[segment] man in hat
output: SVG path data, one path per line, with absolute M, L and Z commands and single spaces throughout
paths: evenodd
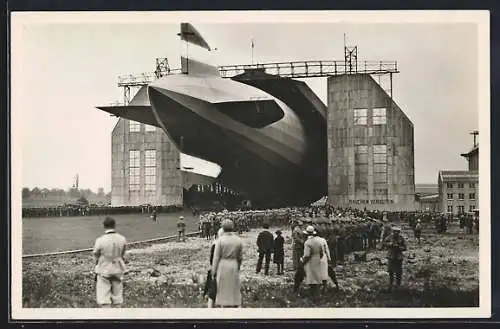
M 96 262 L 95 270 L 96 276 L 96 299 L 98 304 L 102 307 L 118 306 L 123 303 L 123 276 L 125 272 L 125 264 L 123 259 L 125 252 L 126 241 L 125 237 L 115 231 L 115 220 L 110 217 L 106 217 L 103 223 L 105 234 L 96 239 L 93 251 Z
M 269 231 L 269 224 L 264 222 L 263 226 L 264 230 L 260 232 L 257 238 L 258 256 L 258 260 L 257 264 L 256 273 L 260 273 L 262 267 L 262 263 L 265 256 L 265 261 L 264 274 L 267 275 L 269 274 L 269 268 L 271 255 L 273 251 L 274 239 L 273 235 Z
M 182 216 L 180 216 L 178 221 L 177 223 L 178 237 L 178 241 L 185 241 L 185 226 L 186 226 L 184 221 L 184 217 Z
M 400 235 L 401 227 L 393 227 L 390 235 L 383 241 L 384 245 L 387 249 L 388 268 L 389 278 L 389 291 L 392 291 L 392 288 L 394 280 L 394 276 L 396 276 L 396 286 L 401 286 L 402 272 L 403 252 L 406 251 L 406 244 L 404 238 Z

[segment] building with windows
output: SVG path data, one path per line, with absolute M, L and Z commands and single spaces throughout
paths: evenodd
M 413 124 L 385 90 L 369 74 L 351 74 L 328 77 L 328 105 L 327 124 L 328 146 L 328 194 L 330 202 L 336 206 L 386 210 L 416 210 L 414 174 L 414 145 Z
M 156 127 L 120 118 L 112 132 L 112 181 L 111 202 L 112 206 L 133 206 L 145 204 L 168 206 L 168 205 L 183 205 L 182 174 L 179 169 L 179 151 L 162 130 Z
M 479 147 L 476 141 L 477 131 L 472 133 L 474 136 L 474 142 L 472 150 L 467 153 L 460 154 L 468 160 L 468 170 L 457 171 L 445 170 L 440 170 L 438 178 L 438 183 L 440 206 L 440 210 L 444 212 L 456 214 L 471 212 L 478 208 L 479 200 L 479 173 L 478 169 L 479 161 Z
M 459 171 L 443 170 L 439 172 L 438 182 L 440 199 L 440 211 L 443 212 L 456 214 L 469 212 L 473 212 L 478 206 L 479 187 L 478 189 L 479 176 L 477 171 Z

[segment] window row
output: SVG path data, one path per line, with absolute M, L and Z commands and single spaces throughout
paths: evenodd
M 130 150 L 129 153 L 129 167 L 132 168 L 136 167 L 140 167 L 140 151 L 138 150 Z M 156 167 L 156 150 L 145 150 L 145 167 Z
M 147 150 L 143 153 L 145 153 L 145 191 L 156 191 L 156 150 Z M 140 150 L 130 150 L 129 153 L 129 191 L 140 191 Z
M 452 188 L 454 187 L 454 183 L 449 182 L 446 184 L 447 188 Z M 464 188 L 464 183 L 457 183 L 457 187 L 460 188 Z M 469 183 L 469 188 L 476 188 L 475 183 Z
M 373 160 L 374 164 L 386 164 L 387 160 L 387 145 L 373 145 Z M 355 147 L 355 164 L 368 164 L 368 145 L 359 145 Z
M 465 211 L 465 206 L 461 205 L 459 206 L 457 206 L 458 213 L 464 213 Z M 452 213 L 454 212 L 454 208 L 453 205 L 448 205 L 447 208 L 447 212 Z M 473 212 L 475 209 L 475 205 L 470 205 L 469 208 L 469 212 Z
M 373 108 L 372 113 L 372 124 L 375 125 L 379 125 L 386 124 L 387 121 L 386 108 Z M 368 123 L 368 109 L 364 108 L 360 108 L 362 109 L 354 109 L 353 114 L 354 112 L 354 124 L 357 125 L 367 125 Z
M 474 200 L 476 199 L 476 197 L 475 193 L 469 193 L 469 199 Z M 452 193 L 447 193 L 447 198 L 448 200 L 452 200 L 454 196 L 454 194 Z M 458 193 L 458 199 L 460 200 L 464 200 L 464 193 Z
M 134 175 L 130 174 L 129 177 L 129 191 L 139 191 L 140 189 L 140 176 L 138 175 Z M 146 175 L 145 178 L 145 191 L 155 191 L 156 189 L 156 174 L 152 175 Z
M 141 130 L 141 123 L 134 121 L 129 121 L 129 132 L 140 132 Z M 147 132 L 155 132 L 157 127 L 145 124 L 144 124 L 146 133 Z

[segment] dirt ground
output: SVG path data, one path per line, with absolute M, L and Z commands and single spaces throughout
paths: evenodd
M 403 234 L 406 238 L 408 250 L 405 254 L 403 283 L 401 287 L 391 293 L 387 292 L 388 275 L 386 269 L 385 251 L 376 250 L 368 252 L 367 261 L 355 261 L 351 253 L 345 263 L 335 267 L 341 290 L 337 291 L 332 287 L 317 300 L 311 300 L 307 286 L 302 288 L 300 297 L 293 293 L 293 272 L 291 258 L 291 233 L 289 228 L 282 228 L 285 239 L 285 275 L 278 276 L 273 263 L 268 277 L 255 273 L 257 258 L 256 238 L 260 230 L 255 230 L 241 235 L 244 242 L 244 257 L 241 271 L 243 307 L 449 307 L 456 306 L 467 307 L 479 306 L 478 235 L 466 235 L 454 226 L 444 235 L 436 235 L 431 228 L 424 228 L 422 243 L 417 244 L 408 228 L 403 225 Z M 205 307 L 206 302 L 201 295 L 206 274 L 209 267 L 209 252 L 210 242 L 200 238 L 189 238 L 184 242 L 172 242 L 138 247 L 127 252 L 128 271 L 125 277 L 125 307 Z M 23 259 L 23 307 L 94 307 L 93 257 L 88 253 L 80 254 Z

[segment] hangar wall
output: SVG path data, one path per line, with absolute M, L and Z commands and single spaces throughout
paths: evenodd
M 181 183 L 181 174 L 179 169 L 179 151 L 161 129 L 125 119 L 120 118 L 112 132 L 112 181 L 111 202 L 112 206 L 133 206 L 145 204 L 167 206 L 171 205 L 182 206 L 183 202 Z
M 328 95 L 327 124 L 328 146 L 328 200 L 335 206 L 377 210 L 416 210 L 414 174 L 414 143 L 413 124 L 399 107 L 374 79 L 369 74 L 350 74 L 329 77 L 327 81 Z

